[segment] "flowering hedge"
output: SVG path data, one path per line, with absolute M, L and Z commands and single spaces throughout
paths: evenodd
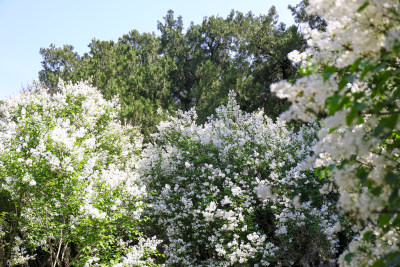
M 136 130 L 127 126 L 122 126 L 117 119 L 117 100 L 106 101 L 97 90 L 84 83 L 74 85 L 59 83 L 60 92 L 50 96 L 43 87 L 35 86 L 28 91 L 8 98 L 0 108 L 2 116 L 0 123 L 0 192 L 9 209 L 2 209 L 0 220 L 0 254 L 4 265 L 31 264 L 58 266 L 65 265 L 86 266 L 94 264 L 118 264 L 122 266 L 131 266 L 135 264 L 150 264 L 151 260 L 148 256 L 153 253 L 159 241 L 155 239 L 147 239 L 137 230 L 137 224 L 143 220 L 142 212 L 144 205 L 142 200 L 146 195 L 145 187 L 141 185 L 134 171 L 141 146 L 141 139 Z
M 357 234 L 340 260 L 340 264 L 346 266 L 400 266 L 400 216 L 399 212 L 400 200 L 399 190 L 400 186 L 400 119 L 399 57 L 400 47 L 400 6 L 398 0 L 385 0 L 375 1 L 355 0 L 345 1 L 311 0 L 307 11 L 311 14 L 321 16 L 328 24 L 325 32 L 308 29 L 306 25 L 302 25 L 310 48 L 303 53 L 293 52 L 289 55 L 295 63 L 301 64 L 304 76 L 293 84 L 283 81 L 272 86 L 272 91 L 292 102 L 292 107 L 282 116 L 288 119 L 297 118 L 307 121 L 313 121 L 317 118 L 321 119 L 321 128 L 318 133 L 319 140 L 315 146 L 316 153 L 311 163 L 322 170 L 326 177 L 334 181 L 340 193 L 339 206 L 354 220 L 353 229 Z
M 177 118 L 172 117 L 158 126 L 159 133 L 154 134 L 155 144 L 151 144 L 143 151 L 139 169 L 149 191 L 147 212 L 153 230 L 165 243 L 166 266 L 181 264 L 185 266 L 231 266 L 243 265 L 266 266 L 280 262 L 285 265 L 302 264 L 324 261 L 336 252 L 337 242 L 335 224 L 339 218 L 334 212 L 335 203 L 318 192 L 324 184 L 315 177 L 313 170 L 303 171 L 299 162 L 312 154 L 311 148 L 315 141 L 316 130 L 314 126 L 303 127 L 297 132 L 289 129 L 283 121 L 274 122 L 260 112 L 249 114 L 241 111 L 231 92 L 228 104 L 217 109 L 215 118 L 211 118 L 203 125 L 195 125 L 196 115 L 194 110 L 179 113 Z

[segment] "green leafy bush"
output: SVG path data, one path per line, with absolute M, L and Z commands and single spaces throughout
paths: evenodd
M 1 210 L 0 225 L 0 238 L 3 266 L 27 264 L 60 266 L 65 265 L 83 266 L 94 264 L 107 264 L 128 263 L 132 265 L 151 262 L 151 258 L 147 258 L 159 242 L 155 239 L 145 239 L 138 230 L 137 224 L 144 219 L 142 212 L 144 205 L 142 200 L 146 192 L 134 171 L 141 145 L 141 137 L 134 128 L 121 125 L 117 119 L 117 99 L 106 101 L 97 90 L 84 83 L 74 85 L 59 83 L 60 92 L 51 96 L 47 93 L 46 88 L 35 86 L 28 91 L 8 98 L 0 108 L 2 115 L 0 123 L 0 194 L 9 207 Z

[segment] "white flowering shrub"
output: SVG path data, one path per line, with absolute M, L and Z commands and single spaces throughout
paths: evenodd
M 165 243 L 164 252 L 167 266 L 260 266 L 275 265 L 279 262 L 286 266 L 297 264 L 309 264 L 323 261 L 335 254 L 337 244 L 335 223 L 338 219 L 333 210 L 336 204 L 318 192 L 323 185 L 315 176 L 313 170 L 303 171 L 298 163 L 312 154 L 311 148 L 315 143 L 316 128 L 312 127 L 302 127 L 297 133 L 289 129 L 285 122 L 279 120 L 275 123 L 260 111 L 250 114 L 241 111 L 231 92 L 228 104 L 217 109 L 215 118 L 211 118 L 203 125 L 195 125 L 196 115 L 194 110 L 185 113 L 179 112 L 177 118 L 171 117 L 158 126 L 159 132 L 153 135 L 156 144 L 151 144 L 143 151 L 139 169 L 149 191 L 147 213 L 150 218 L 152 229 Z
M 319 140 L 314 147 L 316 153 L 308 162 L 324 171 L 335 183 L 340 193 L 339 204 L 342 210 L 354 220 L 353 229 L 357 234 L 350 244 L 348 249 L 340 258 L 340 264 L 344 266 L 400 266 L 400 196 L 399 192 L 400 184 L 400 119 L 399 59 L 400 45 L 400 6 L 398 0 L 352 0 L 346 1 L 310 0 L 307 12 L 322 17 L 327 23 L 326 32 L 321 32 L 303 27 L 310 48 L 303 53 L 293 52 L 289 55 L 295 63 L 301 64 L 305 77 L 299 79 L 293 84 L 283 81 L 272 86 L 272 90 L 280 97 L 287 98 L 292 102 L 291 108 L 281 116 L 287 119 L 299 119 L 310 121 L 321 118 L 321 128 L 318 133 Z
M 107 102 L 97 90 L 84 83 L 74 85 L 59 83 L 60 92 L 51 96 L 47 93 L 46 88 L 36 85 L 26 92 L 8 98 L 0 108 L 2 117 L 0 121 L 0 177 L 1 193 L 6 196 L 10 208 L 3 211 L 0 221 L 0 238 L 3 266 L 26 264 L 60 266 L 64 265 L 85 266 L 96 264 L 103 264 L 107 265 L 130 262 L 129 266 L 145 264 L 151 264 L 151 255 L 158 240 L 143 238 L 136 225 L 143 220 L 142 212 L 144 205 L 142 200 L 146 195 L 145 187 L 141 185 L 135 172 L 139 152 L 141 148 L 141 137 L 134 128 L 121 125 L 117 119 L 118 108 L 116 99 Z

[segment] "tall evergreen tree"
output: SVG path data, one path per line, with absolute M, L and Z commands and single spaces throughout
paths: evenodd
M 66 45 L 62 48 L 57 48 L 53 45 L 40 51 L 43 57 L 42 68 L 39 74 L 40 81 L 56 91 L 58 79 L 76 82 L 83 80 L 89 80 L 109 99 L 118 94 L 120 98 L 121 109 L 120 116 L 122 120 L 140 127 L 147 141 L 161 118 L 158 109 L 171 112 L 177 109 L 187 110 L 196 106 L 199 122 L 204 122 L 214 111 L 216 107 L 227 102 L 228 90 L 237 91 L 237 99 L 242 108 L 247 111 L 253 111 L 259 108 L 264 108 L 266 114 L 274 118 L 287 107 L 287 102 L 275 97 L 269 90 L 270 84 L 280 80 L 293 78 L 298 68 L 288 60 L 287 54 L 293 50 L 303 50 L 305 42 L 295 26 L 286 28 L 284 24 L 279 24 L 276 10 L 273 6 L 266 15 L 256 16 L 252 13 L 244 14 L 233 10 L 226 18 L 216 16 L 206 17 L 198 24 L 191 23 L 185 32 L 182 17 L 175 17 L 172 10 L 168 11 L 162 22 L 158 22 L 159 36 L 147 33 L 142 34 L 134 30 L 123 36 L 117 42 L 94 40 L 89 44 L 90 51 L 81 56 L 73 50 L 72 46 Z

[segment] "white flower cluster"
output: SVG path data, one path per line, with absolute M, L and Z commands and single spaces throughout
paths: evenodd
M 311 29 L 305 24 L 300 25 L 310 46 L 305 52 L 292 51 L 288 57 L 295 63 L 301 62 L 303 68 L 315 71 L 322 66 L 330 65 L 340 68 L 353 64 L 356 59 L 367 57 L 374 61 L 379 58 L 381 49 L 385 48 L 389 50 L 400 40 L 400 27 L 391 9 L 399 12 L 399 4 L 397 0 L 375 0 L 371 1 L 359 0 L 352 0 L 348 1 L 342 0 L 333 1 L 325 0 L 309 0 L 308 13 L 321 16 L 327 23 L 326 31 L 321 32 L 316 29 Z M 283 114 L 284 118 L 290 119 L 294 118 L 314 122 L 316 113 L 320 111 L 326 111 L 325 100 L 337 90 L 337 83 L 333 76 L 325 82 L 321 74 L 313 74 L 297 80 L 294 85 L 284 81 L 271 85 L 271 91 L 276 93 L 280 97 L 289 99 L 292 103 L 290 109 Z M 398 25 L 391 28 L 389 33 L 385 31 L 384 24 L 393 24 Z M 354 86 L 365 88 L 365 84 L 356 82 Z M 356 11 L 366 3 L 369 4 L 360 12 Z
M 2 221 L 2 229 L 10 229 L 9 235 L 5 236 L 10 245 L 15 244 L 25 248 L 12 251 L 13 263 L 15 258 L 29 260 L 27 256 L 22 255 L 24 250 L 33 253 L 38 247 L 50 253 L 52 260 L 57 261 L 72 241 L 82 257 L 75 259 L 80 265 L 90 261 L 100 263 L 129 252 L 127 248 L 114 252 L 115 243 L 121 238 L 136 240 L 136 224 L 140 222 L 143 209 L 142 199 L 146 196 L 145 187 L 141 185 L 135 170 L 141 145 L 141 138 L 133 127 L 122 126 L 117 119 L 118 106 L 117 99 L 106 101 L 98 91 L 85 83 L 66 84 L 61 81 L 59 85 L 60 92 L 50 96 L 46 89 L 37 84 L 28 91 L 8 98 L 0 108 L 2 116 L 0 123 L 0 189 L 8 191 L 10 205 L 14 205 L 15 213 L 10 216 L 19 221 L 17 229 Z M 17 237 L 24 241 L 20 244 L 16 244 Z M 107 260 L 101 257 L 107 254 Z M 140 258 L 136 252 L 136 259 Z
M 349 250 L 341 256 L 341 264 L 355 266 L 371 265 L 376 260 L 391 252 L 400 250 L 398 246 L 400 238 L 398 224 L 388 232 L 381 229 L 378 222 L 380 216 L 389 216 L 387 224 L 392 223 L 395 216 L 385 215 L 386 209 L 393 209 L 398 213 L 398 208 L 390 205 L 390 198 L 399 198 L 396 187 L 389 182 L 392 176 L 398 179 L 400 160 L 397 150 L 387 149 L 396 137 L 380 139 L 376 126 L 386 128 L 381 119 L 392 114 L 385 109 L 389 103 L 397 107 L 393 113 L 398 113 L 399 101 L 395 94 L 396 85 L 391 76 L 384 78 L 384 85 L 387 90 L 383 96 L 371 93 L 378 85 L 377 73 L 395 68 L 382 63 L 382 57 L 394 66 L 398 66 L 398 48 L 400 40 L 399 12 L 400 6 L 398 0 L 339 0 L 335 1 L 323 0 L 310 0 L 306 11 L 310 14 L 321 16 L 327 23 L 326 31 L 322 32 L 301 25 L 310 46 L 303 54 L 296 51 L 290 53 L 291 60 L 296 63 L 300 62 L 307 75 L 292 84 L 284 80 L 271 86 L 271 90 L 280 97 L 289 99 L 292 103 L 290 109 L 281 116 L 286 119 L 301 119 L 305 121 L 315 121 L 318 113 L 331 114 L 321 119 L 321 128 L 318 133 L 319 140 L 314 147 L 316 154 L 307 162 L 315 167 L 336 166 L 330 173 L 340 192 L 339 204 L 343 211 L 359 219 L 353 230 L 362 232 L 351 242 Z M 350 105 L 344 105 L 337 110 L 331 110 L 337 100 L 337 107 L 343 99 L 358 106 L 358 110 Z M 384 105 L 377 111 L 365 112 L 374 108 L 374 103 L 381 103 L 383 99 L 387 99 Z M 365 241 L 363 234 L 370 229 L 376 238 Z M 392 127 L 393 134 L 400 132 L 400 123 L 398 119 Z M 355 110 L 354 117 L 361 118 L 355 123 L 351 123 L 351 113 Z M 382 68 L 366 68 L 375 64 Z
M 349 246 L 348 252 L 341 255 L 339 259 L 339 264 L 342 266 L 349 266 L 353 267 L 362 266 L 373 266 L 376 259 L 383 259 L 388 252 L 394 252 L 398 251 L 399 233 L 395 230 L 391 230 L 386 232 L 382 232 L 375 227 L 370 227 L 368 226 L 361 231 L 357 237 L 353 239 Z M 368 239 L 363 238 L 364 235 L 371 235 Z M 372 239 L 375 242 L 371 242 Z
M 158 125 L 159 132 L 154 134 L 155 142 L 144 149 L 139 165 L 139 169 L 149 191 L 147 212 L 152 224 L 158 227 L 157 236 L 163 237 L 166 243 L 165 252 L 167 265 L 182 264 L 186 266 L 230 266 L 242 264 L 255 264 L 261 266 L 276 264 L 280 260 L 291 257 L 290 252 L 286 250 L 286 246 L 310 247 L 309 252 L 314 251 L 315 260 L 322 260 L 335 252 L 337 241 L 334 226 L 338 216 L 331 216 L 329 210 L 334 205 L 318 192 L 323 185 L 314 175 L 313 171 L 303 171 L 298 163 L 312 154 L 311 148 L 315 142 L 316 128 L 312 127 L 302 127 L 297 133 L 289 129 L 285 122 L 279 120 L 275 123 L 261 112 L 248 114 L 241 111 L 235 100 L 235 96 L 231 91 L 228 104 L 217 109 L 216 118 L 212 117 L 203 125 L 195 125 L 196 114 L 194 110 L 185 113 L 181 112 L 177 118 L 172 117 Z M 309 240 L 296 240 L 296 231 L 309 232 Z M 308 245 L 313 238 L 319 238 L 326 241 L 324 245 L 313 247 Z M 300 257 L 290 259 L 298 263 L 302 261 Z M 297 204 L 291 200 L 297 196 Z
M 23 240 L 17 236 L 15 239 L 15 242 L 12 248 L 11 249 L 13 257 L 13 258 L 8 261 L 8 265 L 9 264 L 13 266 L 16 265 L 20 265 L 26 263 L 28 260 L 35 259 L 36 255 L 30 255 L 24 246 L 24 240 Z
M 140 238 L 137 245 L 129 247 L 128 252 L 123 258 L 121 263 L 115 264 L 114 263 L 113 267 L 120 267 L 143 266 L 147 266 L 153 262 L 153 257 L 148 257 L 150 253 L 148 252 L 156 251 L 158 245 L 162 242 L 154 237 L 152 238 L 146 238 L 148 239 Z

